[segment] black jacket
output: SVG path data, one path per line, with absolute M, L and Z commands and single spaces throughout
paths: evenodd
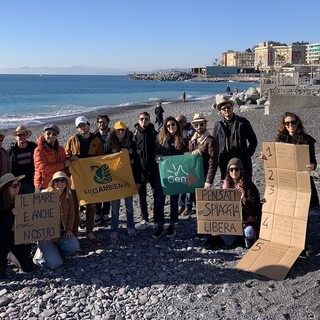
M 135 128 L 133 132 L 133 140 L 136 144 L 137 148 L 137 153 L 140 159 L 141 169 L 141 173 L 142 181 L 145 182 L 149 181 L 152 184 L 154 180 L 154 176 L 156 167 L 155 155 L 156 157 L 156 137 L 157 133 L 155 129 L 153 124 L 151 122 L 146 128 L 142 128 L 138 123 L 134 125 Z
M 214 126 L 213 132 L 212 136 L 218 140 L 219 146 L 219 164 L 221 171 L 225 173 L 227 165 L 230 159 L 234 157 L 241 159 L 243 164 L 244 170 L 248 176 L 252 177 L 252 163 L 251 158 L 255 151 L 258 143 L 256 135 L 250 123 L 246 118 L 234 114 L 235 136 L 234 147 L 231 151 L 227 150 L 226 145 L 226 132 L 227 128 L 224 119 L 216 122 Z

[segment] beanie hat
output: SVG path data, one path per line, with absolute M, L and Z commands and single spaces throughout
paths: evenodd
M 243 167 L 242 162 L 240 159 L 236 158 L 233 158 L 228 162 L 227 169 L 229 172 L 229 169 L 231 166 L 232 165 L 239 167 L 241 171 L 243 171 Z

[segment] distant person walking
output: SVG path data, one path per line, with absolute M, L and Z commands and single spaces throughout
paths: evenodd
M 183 95 L 183 102 L 186 102 L 186 92 L 184 92 Z
M 155 110 L 156 119 L 155 123 L 159 124 L 158 125 L 157 131 L 158 129 L 158 132 L 163 125 L 163 117 L 164 109 L 162 108 L 162 104 L 163 103 L 159 102 L 156 107 Z
M 227 95 L 230 95 L 231 89 L 229 85 L 226 87 L 226 91 Z

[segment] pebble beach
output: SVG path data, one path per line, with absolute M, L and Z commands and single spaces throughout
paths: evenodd
M 177 227 L 177 235 L 171 239 L 164 237 L 152 239 L 153 230 L 152 226 L 143 230 L 138 230 L 138 236 L 133 239 L 126 234 L 125 211 L 122 203 L 120 214 L 120 242 L 113 246 L 109 240 L 110 226 L 97 226 L 95 230 L 101 242 L 92 246 L 85 238 L 85 230 L 81 229 L 79 234 L 80 248 L 76 255 L 66 259 L 62 267 L 54 271 L 36 267 L 35 271 L 29 274 L 18 272 L 12 265 L 8 266 L 7 279 L 0 281 L 0 319 L 89 319 L 100 320 L 113 319 L 117 320 L 132 319 L 294 319 L 320 319 L 320 257 L 320 253 L 320 209 L 314 209 L 310 212 L 311 226 L 310 232 L 314 253 L 311 257 L 299 257 L 284 281 L 276 281 L 251 273 L 238 270 L 234 267 L 248 250 L 240 246 L 233 248 L 218 248 L 210 251 L 203 247 L 204 238 L 196 235 L 196 214 L 180 218 Z M 259 157 L 262 141 L 274 141 L 281 114 L 264 115 L 264 109 L 253 107 L 243 111 L 236 107 L 235 112 L 249 120 L 256 133 L 259 144 L 253 158 L 253 180 L 263 197 L 264 191 L 264 175 L 263 162 Z M 213 124 L 221 117 L 213 107 L 214 98 L 205 100 L 163 103 L 164 117 L 184 114 L 190 122 L 195 113 L 202 112 L 207 116 L 208 128 L 212 133 Z M 119 107 L 105 110 L 111 120 L 110 125 L 119 120 L 124 121 L 132 129 L 140 112 L 145 111 L 149 112 L 154 123 L 154 105 L 145 107 Z M 297 113 L 301 118 L 307 132 L 317 140 L 316 149 L 317 159 L 320 164 L 320 135 L 319 131 L 320 115 L 317 108 L 291 110 L 289 105 L 287 110 Z M 59 143 L 64 146 L 68 138 L 76 132 L 73 120 L 56 123 L 61 129 Z M 140 214 L 137 196 L 134 196 L 134 213 L 136 225 L 139 228 Z M 29 127 L 33 132 L 30 140 L 35 141 L 42 132 L 43 126 Z M 84 114 L 88 117 L 92 131 L 96 129 L 96 113 Z M 8 128 L 3 147 L 7 148 L 13 139 Z M 153 207 L 151 189 L 148 193 L 149 213 L 152 217 Z M 320 191 L 319 176 L 316 169 L 315 176 L 316 188 Z M 214 182 L 217 186 L 221 178 L 218 171 Z M 169 214 L 169 199 L 166 200 L 165 212 Z

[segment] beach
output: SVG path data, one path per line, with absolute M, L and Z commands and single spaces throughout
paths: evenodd
M 251 273 L 238 270 L 234 267 L 247 251 L 242 247 L 207 250 L 203 248 L 204 238 L 196 236 L 196 214 L 186 217 L 180 217 L 177 227 L 177 234 L 172 240 L 165 237 L 158 239 L 152 239 L 153 227 L 138 231 L 138 236 L 134 239 L 129 238 L 126 232 L 125 211 L 122 203 L 120 215 L 120 244 L 112 247 L 109 239 L 110 227 L 96 227 L 96 232 L 101 241 L 98 245 L 90 245 L 85 238 L 85 229 L 80 232 L 80 249 L 77 255 L 67 258 L 63 266 L 55 271 L 38 268 L 30 274 L 18 273 L 9 265 L 7 279 L 0 281 L 0 319 L 7 319 L 206 319 L 320 319 L 319 285 L 320 281 L 320 243 L 319 239 L 320 213 L 318 209 L 312 210 L 309 215 L 311 222 L 310 238 L 315 252 L 314 256 L 298 258 L 285 280 L 276 281 Z M 264 108 L 250 108 L 242 113 L 238 108 L 234 111 L 249 120 L 257 136 L 259 144 L 253 158 L 253 180 L 263 197 L 265 184 L 263 162 L 259 157 L 262 141 L 274 141 L 281 114 L 264 115 Z M 214 98 L 204 100 L 164 103 L 164 117 L 184 114 L 190 122 L 195 113 L 203 112 L 208 120 L 208 129 L 212 133 L 213 124 L 221 117 L 213 107 Z M 140 112 L 145 111 L 149 112 L 154 123 L 155 118 L 154 111 L 155 105 L 150 106 L 109 108 L 106 112 L 113 123 L 120 120 L 125 122 L 132 130 Z M 301 117 L 307 132 L 317 140 L 316 151 L 318 162 L 320 136 L 319 131 L 320 115 L 317 108 L 293 110 L 287 110 L 295 112 Z M 58 139 L 63 146 L 71 135 L 76 133 L 74 121 L 66 120 L 55 123 L 62 129 Z M 82 115 L 88 116 L 92 132 L 96 129 L 97 111 Z M 134 196 L 134 216 L 138 227 L 140 219 L 138 197 Z M 43 126 L 27 127 L 33 131 L 30 140 L 34 141 L 42 132 Z M 13 140 L 9 133 L 14 130 L 7 129 L 4 147 L 8 147 Z M 149 213 L 152 217 L 153 206 L 151 190 L 149 188 L 148 195 Z M 218 170 L 214 184 L 218 186 L 221 178 Z M 170 212 L 167 198 L 165 209 L 166 215 Z M 319 193 L 319 179 L 316 175 L 315 182 Z

